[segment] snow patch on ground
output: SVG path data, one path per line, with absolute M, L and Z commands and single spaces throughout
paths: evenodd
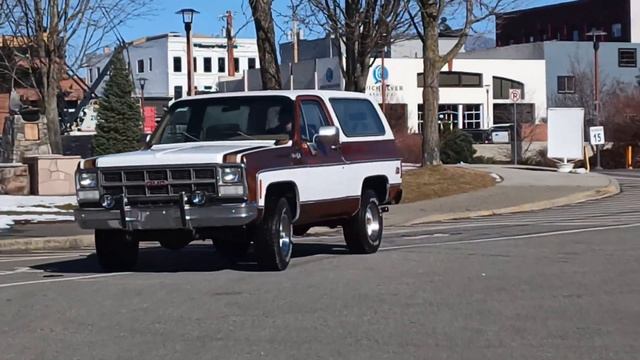
M 76 205 L 77 201 L 75 196 L 24 196 L 4 195 L 0 195 L 0 212 L 65 212 L 67 211 L 56 208 L 56 206 L 62 206 L 71 204 Z
M 73 221 L 74 217 L 70 215 L 40 214 L 42 215 L 34 214 L 26 214 L 24 215 L 0 215 L 0 229 L 8 229 L 13 226 L 17 222 L 26 222 L 31 223 L 50 222 Z

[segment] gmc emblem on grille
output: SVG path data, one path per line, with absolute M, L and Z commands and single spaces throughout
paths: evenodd
M 168 185 L 168 182 L 165 180 L 149 180 L 145 182 L 145 185 L 148 187 L 160 187 Z

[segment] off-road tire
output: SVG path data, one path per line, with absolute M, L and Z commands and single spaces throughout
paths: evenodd
M 379 208 L 379 201 L 374 190 L 365 189 L 362 194 L 360 207 L 359 211 L 346 222 L 343 226 L 343 233 L 347 247 L 351 253 L 358 254 L 369 254 L 377 252 L 381 243 L 383 231 L 383 218 Z
M 288 267 L 291 257 L 293 244 L 292 239 L 293 234 L 291 210 L 287 201 L 285 198 L 274 198 L 267 204 L 265 213 L 261 224 L 255 229 L 255 244 L 256 256 L 258 264 L 263 270 L 274 271 L 283 271 Z M 285 241 L 281 240 L 288 239 Z
M 130 232 L 119 230 L 95 230 L 95 241 L 96 253 L 99 265 L 106 271 L 110 272 L 119 271 L 125 271 L 132 270 L 135 266 L 137 262 L 139 247 L 139 243 Z

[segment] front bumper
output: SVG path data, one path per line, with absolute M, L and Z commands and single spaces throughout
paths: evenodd
M 179 206 L 181 205 L 144 208 L 128 207 L 113 210 L 84 208 L 76 209 L 74 213 L 76 221 L 82 229 L 110 229 L 143 230 L 186 229 L 231 226 L 241 226 L 249 224 L 258 217 L 258 207 L 252 203 L 242 203 L 240 204 L 218 204 L 199 207 Z

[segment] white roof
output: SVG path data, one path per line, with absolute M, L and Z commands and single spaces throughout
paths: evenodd
M 262 91 L 232 92 L 208 94 L 185 97 L 175 101 L 176 102 L 184 101 L 194 99 L 221 98 L 230 97 L 257 96 L 285 96 L 294 99 L 298 96 L 308 95 L 311 96 L 317 96 L 323 98 L 350 98 L 371 99 L 371 97 L 364 93 L 333 90 L 264 90 Z

